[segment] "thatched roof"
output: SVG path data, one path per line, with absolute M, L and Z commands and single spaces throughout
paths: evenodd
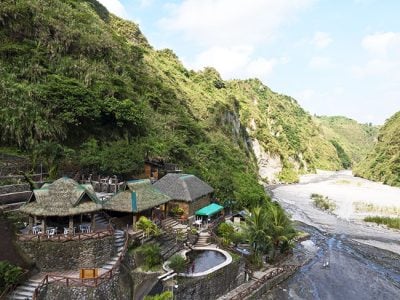
M 50 184 L 46 184 L 42 188 L 33 190 L 33 192 L 27 203 L 20 208 L 21 211 L 25 213 L 37 216 L 66 216 L 94 212 L 99 210 L 102 208 L 92 186 L 89 184 L 79 184 L 71 178 L 63 177 Z
M 131 181 L 127 182 L 126 189 L 120 192 L 113 196 L 113 197 L 103 204 L 103 208 L 109 210 L 124 212 L 139 212 L 158 206 L 167 202 L 171 200 L 171 199 L 168 195 L 164 194 L 151 184 L 150 180 L 145 179 L 143 180 L 139 180 Z
M 189 202 L 193 201 L 209 194 L 215 190 L 211 186 L 194 175 L 169 173 L 153 184 L 161 191 L 166 194 L 175 200 L 181 200 Z

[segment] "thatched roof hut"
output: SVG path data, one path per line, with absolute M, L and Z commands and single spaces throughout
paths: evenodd
M 63 177 L 50 184 L 45 184 L 39 189 L 35 189 L 32 194 L 27 203 L 19 209 L 23 212 L 35 216 L 70 216 L 89 213 L 101 210 L 102 207 L 99 200 L 90 184 L 80 184 L 72 179 L 65 177 Z
M 169 196 L 163 193 L 151 184 L 151 180 L 147 179 L 140 180 L 128 181 L 126 185 L 125 190 L 120 192 L 115 195 L 109 200 L 103 204 L 103 208 L 109 210 L 123 212 L 141 212 L 166 203 L 172 199 Z
M 181 174 L 169 173 L 153 184 L 155 187 L 175 200 L 180 200 L 188 202 L 191 202 L 210 194 L 214 192 L 213 188 L 205 182 L 193 175 L 187 174 Z

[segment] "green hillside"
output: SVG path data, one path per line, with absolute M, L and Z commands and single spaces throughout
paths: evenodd
M 387 120 L 383 127 L 379 130 L 378 141 L 371 152 L 355 169 L 355 174 L 375 181 L 379 181 L 389 185 L 400 186 L 400 112 L 398 112 L 393 116 Z
M 322 130 L 306 112 L 290 97 L 274 93 L 257 79 L 223 81 L 217 71 L 209 67 L 199 72 L 187 70 L 171 50 L 154 50 L 135 24 L 113 16 L 96 0 L 4 0 L 0 4 L 0 139 L 3 146 L 29 156 L 33 163 L 43 161 L 54 178 L 69 170 L 81 170 L 106 174 L 117 174 L 127 177 L 141 173 L 145 156 L 162 158 L 179 164 L 185 171 L 199 175 L 215 187 L 217 196 L 226 199 L 234 199 L 244 205 L 264 199 L 264 190 L 258 183 L 259 179 L 272 182 L 274 177 L 285 182 L 297 181 L 298 174 L 321 169 L 342 169 L 336 148 L 325 138 Z M 262 175 L 261 166 L 270 167 L 269 159 L 274 160 L 277 166 L 272 168 L 274 174 L 267 178 Z M 255 151 L 257 144 L 261 150 Z
M 362 161 L 371 150 L 376 140 L 379 128 L 370 124 L 361 124 L 354 120 L 340 116 L 319 116 L 315 121 L 320 124 L 320 126 L 326 139 L 330 141 L 336 148 L 340 159 L 344 168 L 348 168 Z

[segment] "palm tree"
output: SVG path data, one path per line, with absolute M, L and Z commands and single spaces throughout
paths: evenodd
M 274 259 L 277 250 L 287 248 L 295 235 L 295 231 L 293 228 L 290 220 L 278 203 L 268 203 L 261 206 L 254 207 L 248 214 L 243 230 L 245 235 L 249 241 L 255 255 L 265 254 L 270 253 L 272 259 Z
M 244 230 L 244 235 L 247 237 L 254 252 L 257 255 L 264 253 L 271 247 L 271 243 L 272 239 L 268 232 L 268 222 L 265 208 L 259 206 L 255 207 L 248 213 L 243 230 Z
M 272 245 L 271 250 L 271 258 L 274 259 L 278 249 L 282 249 L 282 246 L 288 246 L 291 240 L 295 237 L 296 233 L 292 226 L 292 222 L 286 214 L 284 210 L 280 207 L 278 203 L 272 203 L 267 206 L 266 214 L 268 221 L 268 228 L 267 230 L 268 234 L 271 238 Z

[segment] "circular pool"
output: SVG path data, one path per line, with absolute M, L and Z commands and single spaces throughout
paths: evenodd
M 226 251 L 220 249 L 209 247 L 199 247 L 192 250 L 186 250 L 182 253 L 188 261 L 188 265 L 187 269 L 185 273 L 181 273 L 178 275 L 189 277 L 194 277 L 203 276 L 211 273 L 231 263 L 232 259 L 231 255 Z

